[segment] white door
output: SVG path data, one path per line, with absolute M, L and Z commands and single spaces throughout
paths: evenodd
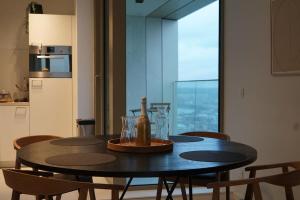
M 30 135 L 49 135 L 55 135 L 63 137 L 72 137 L 72 78 L 30 78 Z

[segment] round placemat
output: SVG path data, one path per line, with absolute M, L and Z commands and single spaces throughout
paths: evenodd
M 76 137 L 72 138 L 68 138 L 53 140 L 49 142 L 54 145 L 67 146 L 80 146 L 93 145 L 98 144 L 103 142 L 103 140 L 98 139 L 94 137 Z
M 116 157 L 112 155 L 100 153 L 75 153 L 71 154 L 66 154 L 54 156 L 50 157 L 46 159 L 46 163 L 54 165 L 63 166 L 83 166 L 98 165 L 107 163 L 112 162 L 116 160 Z
M 169 136 L 169 139 L 176 143 L 183 143 L 192 142 L 196 142 L 203 141 L 204 139 L 200 137 L 194 136 Z
M 191 151 L 189 152 L 185 152 L 180 154 L 180 157 L 184 158 L 184 159 L 196 161 L 211 162 L 234 162 L 244 160 L 246 159 L 246 156 L 242 154 L 233 152 L 221 151 Z

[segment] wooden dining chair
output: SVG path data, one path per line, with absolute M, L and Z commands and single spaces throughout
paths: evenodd
M 16 151 L 15 169 L 21 169 L 21 163 L 19 157 L 18 159 L 17 151 L 23 147 L 24 147 L 31 144 L 38 142 L 50 140 L 57 139 L 61 139 L 61 137 L 52 135 L 35 135 L 33 136 L 29 136 L 18 138 L 13 141 L 13 146 Z
M 16 151 L 15 169 L 21 169 L 21 163 L 19 157 L 18 159 L 17 151 L 22 148 L 28 145 L 38 142 L 46 141 L 48 140 L 61 139 L 62 137 L 51 135 L 36 135 L 32 136 L 29 136 L 18 138 L 13 141 L 13 146 Z M 58 179 L 63 179 L 73 181 L 78 181 L 93 182 L 92 177 L 82 177 L 69 175 L 61 174 L 54 174 L 53 176 Z M 91 188 L 89 192 L 90 194 L 90 198 L 91 200 L 95 200 L 96 199 L 94 190 L 92 189 Z M 15 193 L 14 190 L 12 196 L 18 196 L 18 193 Z M 34 169 L 32 170 L 37 171 L 37 169 Z
M 287 172 L 283 172 L 283 173 L 270 176 L 255 178 L 251 178 L 242 180 L 238 180 L 223 182 L 218 182 L 210 183 L 206 186 L 209 188 L 213 188 L 213 191 L 212 200 L 220 200 L 220 188 L 225 187 L 229 187 L 241 185 L 250 185 L 252 189 L 253 194 L 255 198 L 255 200 L 263 200 L 262 195 L 259 184 L 262 183 L 266 183 L 287 188 L 291 188 L 295 186 L 300 185 L 300 170 L 293 170 L 295 171 Z M 286 200 L 294 200 L 294 196 L 286 196 Z M 248 197 L 245 196 L 245 200 L 249 200 Z M 247 189 L 248 191 L 248 186 Z
M 7 169 L 3 169 L 3 173 L 6 185 L 11 188 L 19 194 L 23 194 L 32 195 L 45 198 L 47 200 L 51 200 L 56 196 L 56 200 L 60 200 L 62 195 L 66 193 L 78 190 L 79 192 L 79 200 L 87 200 L 87 194 L 89 189 L 106 189 L 111 190 L 114 195 L 114 199 L 118 199 L 119 191 L 123 189 L 124 187 L 120 185 L 110 184 L 99 184 L 83 182 L 70 181 L 58 179 L 53 178 L 51 173 L 46 172 L 34 171 L 30 171 Z M 20 195 L 19 195 L 12 198 L 12 200 L 20 200 Z
M 245 169 L 245 170 L 250 172 L 249 174 L 249 178 L 255 178 L 257 173 L 257 171 L 265 170 L 276 169 L 276 168 L 281 169 L 283 173 L 287 173 L 288 172 L 292 169 L 293 170 L 300 170 L 300 161 L 295 161 L 297 162 L 288 162 L 272 164 L 262 165 L 250 166 L 246 168 Z M 245 199 L 250 200 L 252 200 L 253 196 L 253 186 L 248 184 L 246 192 Z M 285 194 L 287 199 L 294 199 L 293 196 L 294 196 L 293 193 L 292 188 L 288 186 L 286 186 L 285 189 Z
M 223 181 L 228 181 L 230 177 L 229 171 L 224 171 L 226 172 L 221 172 L 218 177 L 217 173 L 209 173 L 192 176 L 192 184 L 198 186 L 207 187 L 207 184 L 213 182 L 220 180 Z M 188 136 L 192 136 L 203 137 L 219 139 L 229 141 L 230 139 L 229 135 L 223 133 L 215 132 L 186 132 L 179 135 Z M 185 186 L 187 184 L 189 184 L 189 178 L 187 177 L 180 177 L 179 182 L 182 194 L 182 196 L 183 200 L 187 200 L 187 198 Z M 159 177 L 157 192 L 157 200 L 160 200 L 161 198 L 162 189 L 163 185 L 163 179 Z M 226 186 L 226 200 L 230 200 L 230 188 Z M 170 182 L 174 182 L 175 178 L 176 177 L 165 177 L 166 180 Z

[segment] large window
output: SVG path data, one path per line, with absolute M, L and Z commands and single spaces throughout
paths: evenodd
M 127 0 L 126 29 L 126 90 L 127 114 L 131 114 L 129 110 L 139 108 L 140 96 L 147 96 L 149 103 L 157 103 L 162 102 L 171 103 L 170 120 L 170 134 L 177 134 L 189 131 L 219 131 L 219 71 L 219 1 L 209 1 L 205 4 L 201 1 L 193 1 L 177 8 L 173 1 L 162 0 L 160 1 L 144 1 L 144 3 L 135 3 L 137 1 Z
M 174 121 L 173 125 L 175 134 L 191 131 L 218 131 L 219 125 L 219 2 L 215 1 L 207 6 L 192 13 L 178 20 L 178 81 L 175 82 L 174 87 Z
M 219 1 L 214 0 L 206 1 L 201 0 L 185 1 L 157 0 L 144 0 L 142 4 L 134 0 L 127 0 L 126 11 L 126 110 L 129 116 L 133 113 L 129 110 L 140 108 L 140 96 L 146 96 L 148 100 L 148 107 L 150 103 L 171 103 L 170 119 L 170 134 L 177 134 L 188 131 L 219 131 L 219 79 Z M 157 182 L 152 179 L 147 181 L 137 179 L 135 184 Z

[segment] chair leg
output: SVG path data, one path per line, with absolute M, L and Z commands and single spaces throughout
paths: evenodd
M 11 200 L 20 200 L 20 193 L 16 191 L 13 191 L 12 194 Z
M 254 183 L 253 185 L 252 183 L 253 192 L 255 199 L 256 200 L 262 200 L 262 196 L 261 191 L 259 185 L 259 183 Z
M 192 183 L 192 177 L 190 176 L 188 177 L 189 191 L 189 200 L 192 200 L 193 198 L 193 189 L 192 186 L 193 188 Z
M 79 181 L 87 182 L 92 183 L 93 183 L 93 178 L 91 176 L 87 177 L 83 177 L 85 178 L 83 180 L 80 176 L 76 176 L 76 180 Z M 90 195 L 90 200 L 96 200 L 95 189 L 93 188 L 89 188 L 91 189 L 88 189 L 89 197 Z M 80 193 L 80 190 L 78 190 L 78 193 Z
M 253 196 L 253 186 L 252 184 L 248 184 L 247 187 L 245 197 L 244 199 L 247 200 L 252 200 Z M 249 176 L 249 178 L 255 178 L 256 174 L 256 171 L 255 170 L 251 170 Z
M 183 200 L 187 200 L 186 190 L 185 185 L 184 183 L 180 182 L 181 191 Z
M 56 200 L 61 200 L 62 195 L 57 195 L 56 198 Z
M 218 188 L 214 188 L 213 191 L 212 200 L 220 200 L 220 189 Z
M 88 189 L 87 188 L 83 188 L 81 189 L 80 190 L 79 196 L 78 200 L 87 200 Z
M 20 198 L 20 193 L 19 193 L 15 191 L 14 192 L 13 190 L 11 199 L 14 200 L 19 200 Z M 20 160 L 16 155 L 15 165 L 15 169 L 21 169 L 21 164 Z
M 230 200 L 230 188 L 228 185 L 226 188 L 226 200 Z M 227 171 L 226 174 L 226 181 L 229 181 L 230 179 L 230 171 Z
M 294 200 L 294 197 L 292 187 L 288 186 L 285 186 L 285 191 L 286 199 L 289 200 Z M 282 169 L 283 173 L 288 173 L 289 172 L 288 167 L 283 167 Z
M 163 178 L 161 177 L 159 177 L 158 181 L 157 192 L 156 196 L 156 200 L 161 200 L 162 189 L 163 185 Z
M 289 200 L 294 200 L 294 197 L 292 188 L 288 186 L 285 187 L 285 191 L 286 199 Z
M 119 190 L 117 190 L 113 189 L 111 195 L 111 199 L 114 200 L 118 200 L 119 198 Z
M 226 188 L 226 200 L 230 200 L 230 187 L 228 185 Z
M 21 169 L 21 162 L 19 158 L 17 157 L 16 156 L 15 165 L 15 169 Z
M 96 200 L 96 197 L 94 188 L 90 188 L 89 190 L 90 200 Z M 89 182 L 92 183 L 93 183 L 93 178 L 91 177 L 89 177 Z
M 92 188 L 93 189 L 89 189 L 90 200 L 96 200 L 95 190 Z
M 37 195 L 36 198 L 36 200 L 42 200 L 46 197 L 45 196 Z

